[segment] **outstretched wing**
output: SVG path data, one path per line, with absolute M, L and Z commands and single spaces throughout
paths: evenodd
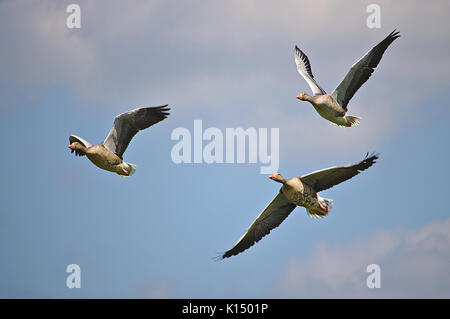
M 106 148 L 117 155 L 121 158 L 131 140 L 135 135 L 139 131 L 147 128 L 154 124 L 164 120 L 169 115 L 168 111 L 171 109 L 166 107 L 169 105 L 163 105 L 163 106 L 140 108 L 118 115 L 115 119 L 113 126 L 108 135 L 103 143 Z
M 259 215 L 240 239 L 232 248 L 220 256 L 222 259 L 239 254 L 253 245 L 266 235 L 270 233 L 271 230 L 279 226 L 284 219 L 292 212 L 296 206 L 289 201 L 281 191 Z
M 340 105 L 347 111 L 347 104 L 356 92 L 370 77 L 376 67 L 379 63 L 385 51 L 392 42 L 400 36 L 398 31 L 394 30 L 382 41 L 374 47 L 353 65 L 345 77 L 342 81 L 331 94 Z
M 70 135 L 69 140 L 70 144 L 77 142 L 83 145 L 87 148 L 92 146 L 92 144 L 82 138 L 75 135 Z M 82 156 L 86 155 L 85 152 L 84 152 L 80 150 L 76 150 L 72 149 L 71 152 L 71 153 L 75 152 L 75 155 L 78 156 Z
M 300 177 L 301 181 L 309 185 L 317 192 L 325 190 L 354 177 L 374 164 L 379 157 L 379 154 L 371 154 L 367 153 L 365 158 L 361 161 L 357 163 L 349 165 L 337 167 L 333 167 L 314 172 L 305 176 Z
M 318 85 L 314 79 L 312 72 L 310 63 L 308 58 L 296 45 L 295 47 L 295 62 L 297 66 L 298 73 L 304 78 L 310 87 L 314 95 L 319 95 L 326 94 L 326 92 Z

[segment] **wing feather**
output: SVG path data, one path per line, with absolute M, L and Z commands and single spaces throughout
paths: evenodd
M 138 131 L 143 130 L 165 119 L 169 115 L 168 111 L 171 109 L 166 107 L 169 105 L 163 105 L 163 106 L 140 108 L 118 115 L 115 119 L 113 126 L 108 135 L 103 143 L 106 148 L 117 155 L 121 158 L 131 140 L 136 134 Z
M 297 66 L 298 73 L 303 77 L 310 87 L 314 95 L 319 95 L 326 94 L 326 93 L 316 82 L 312 73 L 311 66 L 308 58 L 296 45 L 295 48 L 295 62 Z
M 379 63 L 385 51 L 392 42 L 400 36 L 398 31 L 394 30 L 382 41 L 374 47 L 353 65 L 345 77 L 342 81 L 331 94 L 340 105 L 347 111 L 347 104 L 356 92 L 370 77 Z
M 280 192 L 258 216 L 253 222 L 244 234 L 232 248 L 220 256 L 223 259 L 240 253 L 252 246 L 265 236 L 270 233 L 271 230 L 279 226 L 295 208 L 296 206 L 287 199 L 284 194 Z
M 70 135 L 69 140 L 70 144 L 77 142 L 83 145 L 87 148 L 92 146 L 92 144 L 86 140 L 82 138 L 75 135 Z M 85 152 L 84 152 L 80 150 L 73 150 L 72 148 L 71 153 L 75 152 L 75 155 L 78 156 L 82 156 L 86 155 Z
M 309 185 L 317 192 L 325 190 L 354 177 L 374 164 L 379 157 L 379 154 L 371 154 L 367 153 L 365 158 L 360 162 L 349 165 L 337 167 L 333 167 L 314 172 L 310 174 L 300 177 L 301 181 Z

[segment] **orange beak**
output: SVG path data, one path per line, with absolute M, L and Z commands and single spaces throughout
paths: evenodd
M 296 98 L 301 100 L 302 98 L 302 94 L 300 94 L 297 96 L 298 97 Z
M 74 149 L 74 146 L 72 144 L 68 146 L 68 148 L 73 149 Z
M 272 175 L 268 177 L 273 180 L 275 179 L 275 177 L 274 175 L 276 174 L 272 174 Z

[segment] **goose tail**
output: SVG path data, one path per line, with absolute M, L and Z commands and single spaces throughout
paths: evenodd
M 346 122 L 348 127 L 357 126 L 359 123 L 361 119 L 362 118 L 355 116 L 351 116 L 347 115 L 345 116 Z
M 136 169 L 136 165 L 129 163 L 125 163 L 126 165 L 126 167 L 125 167 L 129 173 L 129 175 L 127 176 L 131 176 L 135 173 Z
M 319 204 L 317 208 L 308 208 L 307 211 L 309 216 L 313 218 L 317 218 L 320 217 L 322 218 L 328 215 L 331 210 L 332 206 L 332 199 L 324 198 L 323 198 L 318 195 L 317 196 L 318 202 Z
M 133 175 L 136 170 L 136 165 L 130 163 L 122 162 L 121 167 L 120 169 L 124 168 L 127 172 L 128 170 L 128 175 L 124 175 L 126 174 L 121 171 L 119 172 L 115 172 L 121 177 L 128 177 Z

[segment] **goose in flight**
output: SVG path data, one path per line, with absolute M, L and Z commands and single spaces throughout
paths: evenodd
M 379 63 L 385 51 L 392 42 L 400 36 L 398 31 L 394 30 L 382 41 L 374 47 L 352 66 L 346 76 L 331 94 L 327 94 L 316 82 L 313 76 L 310 63 L 308 57 L 295 45 L 295 60 L 299 74 L 305 79 L 315 96 L 311 96 L 305 93 L 301 93 L 296 97 L 300 100 L 310 102 L 322 117 L 340 126 L 346 127 L 350 127 L 358 124 L 360 117 L 347 115 L 347 104 L 356 92 L 369 78 Z
M 269 233 L 273 229 L 279 226 L 295 208 L 297 206 L 301 206 L 305 207 L 310 217 L 325 217 L 330 211 L 332 204 L 332 200 L 319 196 L 318 192 L 323 191 L 354 177 L 374 164 L 380 155 L 367 153 L 364 159 L 357 163 L 349 165 L 337 167 L 333 167 L 317 171 L 304 176 L 299 176 L 286 180 L 280 173 L 276 173 L 270 176 L 270 179 L 283 184 L 279 192 L 275 197 L 253 222 L 244 234 L 231 249 L 217 257 L 222 259 L 236 255 L 244 251 L 253 245 Z
M 163 120 L 169 115 L 167 105 L 153 107 L 139 108 L 116 116 L 114 123 L 109 133 L 106 138 L 102 143 L 95 145 L 75 135 L 69 136 L 70 145 L 68 146 L 75 155 L 82 156 L 86 155 L 89 160 L 97 166 L 102 169 L 116 173 L 120 176 L 131 176 L 135 171 L 137 167 L 133 164 L 124 162 L 122 157 L 130 142 L 137 132 L 145 129 Z

